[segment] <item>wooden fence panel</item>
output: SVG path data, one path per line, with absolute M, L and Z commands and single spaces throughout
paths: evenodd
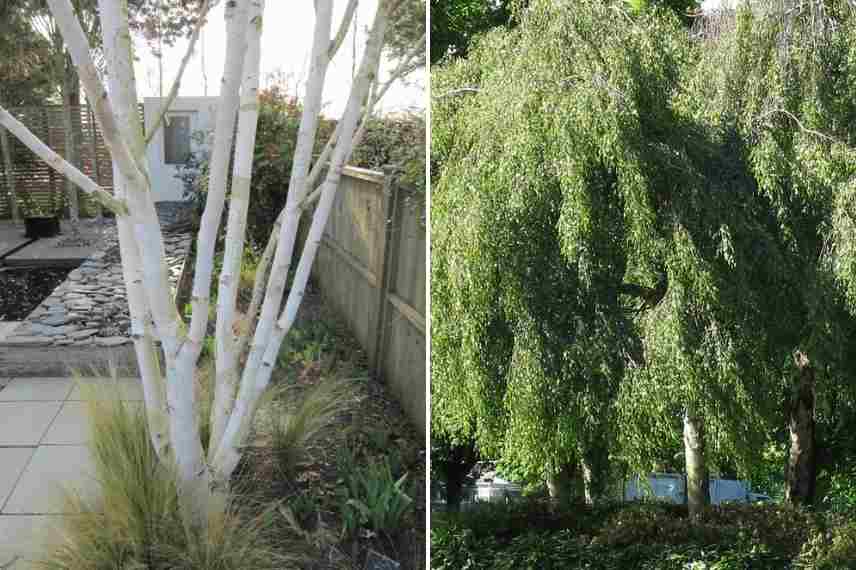
M 64 203 L 65 180 L 37 157 L 12 135 L 9 135 L 18 203 L 25 192 L 35 205 L 48 209 Z M 72 106 L 73 122 L 80 125 L 79 140 L 80 170 L 110 192 L 113 188 L 112 171 L 112 161 L 100 131 L 88 106 Z M 56 152 L 62 156 L 66 156 L 62 106 L 42 106 L 38 107 L 14 107 L 8 110 L 19 120 Z M 8 173 L 4 170 L 0 182 L 0 219 L 10 217 Z M 79 191 L 81 215 L 90 216 L 95 214 L 94 202 L 87 196 Z
M 408 191 L 395 185 L 381 173 L 348 167 L 345 171 L 312 273 L 325 298 L 342 316 L 367 354 L 373 370 L 385 380 L 416 427 L 424 434 L 426 378 L 425 287 L 426 277 L 425 260 L 426 232 L 423 206 L 408 197 Z

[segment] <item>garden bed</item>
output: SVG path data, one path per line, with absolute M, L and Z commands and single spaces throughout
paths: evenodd
M 284 343 L 271 383 L 272 397 L 257 415 L 254 439 L 235 477 L 236 488 L 245 489 L 255 501 L 266 506 L 277 500 L 290 509 L 309 540 L 316 542 L 316 557 L 305 566 L 311 570 L 382 568 L 366 561 L 378 553 L 397 561 L 403 569 L 425 569 L 425 480 L 426 459 L 423 440 L 387 387 L 369 374 L 366 356 L 342 320 L 324 305 L 319 291 L 310 285 L 301 307 L 298 321 Z M 301 400 L 304 394 L 320 383 L 336 379 L 349 379 L 354 390 L 335 417 L 307 447 L 307 454 L 292 472 L 284 472 L 274 450 L 275 445 L 269 426 Z M 395 480 L 404 475 L 402 487 L 412 500 L 410 511 L 391 528 L 375 532 L 366 524 L 351 531 L 347 528 L 349 484 L 357 472 L 366 472 L 368 467 L 389 465 Z M 294 527 L 282 518 L 282 533 L 294 533 Z

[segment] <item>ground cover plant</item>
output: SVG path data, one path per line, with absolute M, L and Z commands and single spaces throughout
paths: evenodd
M 433 516 L 431 534 L 431 567 L 443 570 L 491 568 L 511 569 L 515 568 L 616 570 L 626 568 L 653 570 L 719 570 L 845 569 L 856 568 L 855 525 L 830 514 L 820 514 L 785 505 L 731 505 L 710 507 L 695 524 L 688 524 L 688 509 L 684 506 L 658 503 L 634 504 L 607 503 L 595 506 L 572 504 L 560 507 L 545 501 L 524 501 L 507 505 L 480 505 L 469 511 L 457 513 L 439 513 Z

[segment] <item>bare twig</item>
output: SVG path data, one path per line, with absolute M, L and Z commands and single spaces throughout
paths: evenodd
M 343 17 L 336 35 L 331 41 L 328 55 L 329 59 L 332 59 L 342 44 L 346 36 L 358 4 L 358 0 L 350 0 L 346 7 Z

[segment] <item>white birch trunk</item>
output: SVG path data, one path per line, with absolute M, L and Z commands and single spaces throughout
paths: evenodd
M 334 141 L 330 145 L 331 162 L 284 312 L 278 316 L 290 266 L 302 204 L 309 191 L 308 174 L 321 107 L 321 98 L 329 59 L 341 43 L 341 32 L 331 43 L 332 0 L 317 0 L 311 69 L 286 207 L 279 217 L 252 297 L 254 309 L 264 300 L 249 359 L 240 376 L 238 369 L 247 336 L 235 337 L 235 307 L 243 250 L 256 126 L 259 53 L 263 0 L 239 0 L 227 3 L 227 52 L 211 163 L 208 199 L 198 236 L 191 323 L 187 333 L 171 299 L 161 231 L 153 201 L 145 159 L 145 141 L 137 112 L 137 98 L 127 17 L 127 0 L 98 0 L 109 80 L 109 96 L 91 59 L 87 41 L 69 0 L 47 0 L 79 75 L 112 156 L 117 196 L 113 197 L 45 145 L 0 106 L 0 123 L 52 166 L 117 214 L 122 264 L 132 322 L 132 335 L 141 373 L 152 442 L 162 460 L 174 464 L 185 522 L 191 527 L 203 528 L 211 493 L 225 489 L 241 455 L 240 451 L 262 393 L 268 384 L 279 347 L 294 322 L 344 167 L 352 148 L 361 114 L 369 114 L 376 96 L 366 99 L 376 75 L 389 15 L 385 1 L 380 1 L 366 48 Z M 203 454 L 195 390 L 197 362 L 208 325 L 208 312 L 216 239 L 224 207 L 230 153 L 242 79 L 243 92 L 223 270 L 220 277 L 216 327 L 217 369 L 209 467 Z M 162 344 L 166 366 L 161 372 L 155 341 Z M 346 29 L 355 3 L 350 1 L 340 31 Z M 269 278 L 264 275 L 272 262 Z
M 156 348 L 153 327 L 144 289 L 144 277 L 140 251 L 134 235 L 133 222 L 126 216 L 116 217 L 125 286 L 131 320 L 131 332 L 141 377 L 150 435 L 153 446 L 162 461 L 174 462 L 174 450 L 170 443 L 164 381 Z M 142 144 L 142 129 L 136 109 L 137 99 L 133 66 L 128 64 L 132 59 L 130 36 L 127 29 L 127 5 L 125 0 L 118 3 L 110 0 L 99 0 L 99 9 L 102 19 L 103 45 L 105 60 L 109 73 L 109 84 L 119 125 L 123 128 L 121 133 L 138 162 L 142 162 L 145 148 Z M 114 162 L 113 171 L 115 193 L 119 197 L 126 197 L 130 183 L 122 174 Z
M 235 160 L 230 198 L 224 258 L 219 281 L 217 313 L 215 336 L 216 350 L 216 371 L 215 394 L 211 414 L 211 434 L 209 450 L 215 448 L 220 440 L 229 414 L 232 409 L 238 378 L 238 357 L 235 340 L 235 313 L 244 247 L 258 116 L 258 95 L 260 67 L 260 44 L 264 6 L 264 0 L 254 0 L 251 5 L 240 107 Z
M 352 138 L 360 115 L 360 106 L 367 96 L 380 56 L 388 20 L 385 3 L 380 1 L 358 74 L 353 85 L 341 123 L 342 135 L 333 154 L 333 160 L 325 183 L 325 188 L 315 214 L 284 311 L 270 333 L 260 364 L 252 368 L 254 355 L 252 351 L 247 362 L 236 402 L 221 442 L 213 457 L 212 469 L 217 479 L 221 479 L 231 474 L 241 457 L 240 447 L 249 429 L 260 398 L 268 384 L 282 340 L 292 326 L 309 277 L 309 270 L 314 260 L 332 205 L 344 165 L 350 155 Z M 264 310 L 257 329 L 253 350 L 260 346 L 265 337 L 259 338 L 259 333 L 268 330 Z M 267 287 L 284 287 L 285 276 L 281 276 L 281 283 L 274 280 L 275 266 Z M 289 198 L 297 209 L 302 194 L 293 199 L 290 192 Z M 286 212 L 283 233 L 290 217 Z M 278 250 L 285 247 L 281 236 Z

